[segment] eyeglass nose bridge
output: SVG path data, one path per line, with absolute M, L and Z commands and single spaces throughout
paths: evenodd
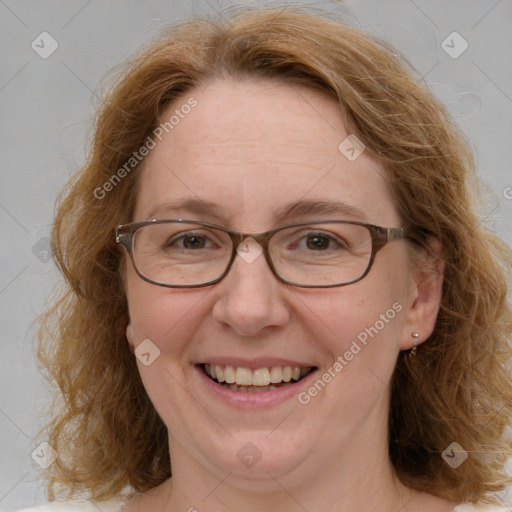
M 239 247 L 249 239 L 258 244 L 261 248 L 263 254 L 268 266 L 275 277 L 281 282 L 286 283 L 284 279 L 280 277 L 272 261 L 269 248 L 271 239 L 277 230 L 273 230 L 262 233 L 252 234 L 227 231 L 232 241 L 232 255 L 226 270 L 216 282 L 218 282 L 223 279 L 229 273 L 237 255 L 248 264 L 252 264 L 259 256 L 250 261 L 251 258 L 245 258 L 240 254 Z

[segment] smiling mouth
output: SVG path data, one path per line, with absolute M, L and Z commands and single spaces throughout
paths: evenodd
M 317 368 L 313 366 L 306 367 L 290 366 L 275 366 L 268 368 L 259 368 L 254 370 L 244 367 L 235 367 L 228 365 L 201 364 L 200 366 L 207 377 L 217 383 L 234 391 L 247 392 L 262 392 L 271 391 L 285 386 L 292 385 L 308 375 Z

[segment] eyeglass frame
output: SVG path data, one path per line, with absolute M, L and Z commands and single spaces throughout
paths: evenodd
M 360 221 L 344 220 L 318 220 L 284 225 L 265 232 L 255 234 L 243 233 L 230 230 L 221 226 L 202 221 L 183 219 L 155 219 L 119 225 L 115 227 L 116 242 L 127 250 L 135 270 L 139 277 L 145 281 L 155 285 L 171 288 L 197 288 L 210 286 L 219 282 L 228 274 L 236 257 L 238 248 L 247 238 L 251 238 L 261 246 L 267 263 L 273 274 L 278 280 L 286 284 L 303 288 L 330 288 L 350 285 L 360 281 L 366 277 L 372 267 L 377 253 L 390 242 L 409 237 L 405 227 L 393 228 L 387 228 Z M 272 261 L 269 250 L 270 240 L 276 233 L 287 228 L 331 223 L 339 223 L 357 225 L 367 228 L 371 236 L 372 250 L 367 268 L 361 276 L 346 283 L 323 285 L 305 285 L 286 280 L 279 275 Z M 216 229 L 227 233 L 230 237 L 232 244 L 232 254 L 225 270 L 217 279 L 198 285 L 172 285 L 158 282 L 150 279 L 139 270 L 133 252 L 133 242 L 134 234 L 140 229 L 149 225 L 165 224 L 163 223 L 188 223 Z

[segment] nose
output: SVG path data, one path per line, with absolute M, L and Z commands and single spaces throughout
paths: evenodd
M 250 247 L 242 243 L 228 274 L 216 286 L 217 298 L 213 308 L 212 315 L 215 321 L 230 327 L 239 334 L 245 336 L 255 336 L 273 328 L 285 326 L 289 319 L 289 310 L 285 299 L 286 285 L 276 278 L 267 263 L 263 253 L 255 251 L 255 241 Z

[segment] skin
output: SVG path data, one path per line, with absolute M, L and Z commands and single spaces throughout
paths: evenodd
M 362 281 L 348 286 L 325 289 L 309 289 L 287 286 L 276 279 L 262 256 L 249 264 L 238 256 L 229 274 L 214 286 L 184 290 L 161 287 L 142 281 L 126 258 L 125 275 L 130 322 L 128 339 L 133 350 L 146 337 L 159 347 L 160 355 L 149 367 L 137 362 L 146 391 L 168 428 L 173 477 L 156 489 L 136 496 L 125 506 L 126 511 L 269 511 L 323 510 L 330 511 L 451 511 L 456 504 L 403 486 L 394 474 L 387 452 L 387 425 L 389 406 L 389 384 L 398 353 L 426 340 L 434 328 L 441 293 L 442 267 L 438 266 L 434 274 L 411 265 L 405 239 L 388 244 L 377 256 L 371 271 Z M 199 103 L 150 153 L 144 163 L 133 221 L 155 218 L 183 218 L 203 220 L 248 233 L 258 233 L 284 224 L 275 218 L 276 208 L 297 200 L 341 200 L 362 210 L 369 223 L 387 227 L 401 226 L 381 165 L 365 152 L 351 163 L 337 148 L 348 135 L 336 103 L 321 92 L 268 80 L 224 80 L 191 91 L 168 107 L 164 120 L 192 95 Z M 373 324 L 396 302 L 403 308 L 307 406 L 294 399 L 273 407 L 256 410 L 241 410 L 212 399 L 199 383 L 192 364 L 214 356 L 262 357 L 271 356 L 312 362 L 323 374 L 365 328 Z M 185 211 L 166 211 L 157 207 L 183 197 L 212 201 L 222 206 L 223 220 Z M 263 457 L 251 468 L 244 467 L 236 454 L 248 441 L 256 446 Z M 289 218 L 286 223 L 323 219 L 351 219 L 346 215 L 332 214 Z

